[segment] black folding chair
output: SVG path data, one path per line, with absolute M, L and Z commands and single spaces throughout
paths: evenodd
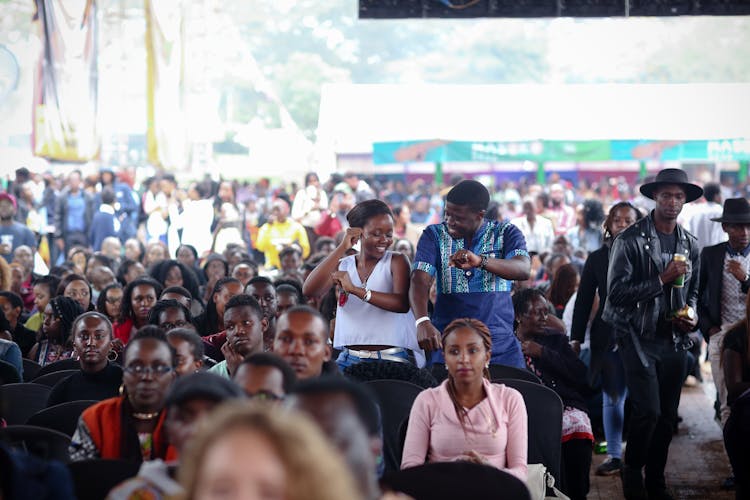
M 60 360 L 46 365 L 40 368 L 40 369 L 37 373 L 35 378 L 43 376 L 50 373 L 62 370 L 76 370 L 80 369 L 80 363 L 78 360 L 71 358 L 68 359 Z
M 490 364 L 489 368 L 490 378 L 494 381 L 498 379 L 504 379 L 509 378 L 519 380 L 523 380 L 536 383 L 541 383 L 541 380 L 535 374 L 528 370 L 515 367 L 497 364 Z
M 403 450 L 403 446 L 400 436 L 400 428 L 404 420 L 408 418 L 414 401 L 418 394 L 422 391 L 421 387 L 408 382 L 396 380 L 375 380 L 364 383 L 376 394 L 381 412 L 383 432 L 385 471 L 399 470 Z
M 18 372 L 15 366 L 5 361 L 0 360 L 0 385 L 8 384 L 21 383 L 21 377 Z
M 431 373 L 438 383 L 442 383 L 448 376 L 447 368 L 444 363 L 433 363 L 429 369 Z
M 46 408 L 36 413 L 29 418 L 26 423 L 30 425 L 52 429 L 72 437 L 77 427 L 79 418 L 83 411 L 90 406 L 99 402 L 94 400 L 82 400 L 63 403 Z
M 528 463 L 543 463 L 554 478 L 556 484 L 561 484 L 560 468 L 561 458 L 562 425 L 563 403 L 559 396 L 551 389 L 541 384 L 517 379 L 506 378 L 498 381 L 519 391 L 523 397 L 526 406 L 528 425 Z
M 431 463 L 386 474 L 382 481 L 389 489 L 405 493 L 417 500 L 452 499 L 492 500 L 502 499 L 515 500 L 530 500 L 530 494 L 524 482 L 512 475 L 494 467 L 466 462 L 444 462 L 442 463 Z
M 22 358 L 23 372 L 23 382 L 30 382 L 36 377 L 38 373 L 41 369 L 41 365 L 27 358 Z
M 30 416 L 46 407 L 47 400 L 52 387 L 44 385 L 32 383 L 16 383 L 14 384 L 7 384 L 0 386 L 0 401 L 2 401 L 4 406 L 3 416 L 9 425 L 20 425 L 25 423 Z
M 139 468 L 139 463 L 130 461 L 97 459 L 72 462 L 67 465 L 72 477 L 77 500 L 100 500 L 105 498 L 113 488 L 124 481 L 137 475 Z
M 79 369 L 72 369 L 68 370 L 61 370 L 48 373 L 36 377 L 33 381 L 33 383 L 45 385 L 52 387 L 59 382 L 63 380 L 80 371 Z
M 0 428 L 0 441 L 2 441 L 12 448 L 17 449 L 30 454 L 44 460 L 58 460 L 62 462 L 69 462 L 68 448 L 71 440 L 69 436 L 51 429 L 27 425 L 11 425 L 4 428 Z

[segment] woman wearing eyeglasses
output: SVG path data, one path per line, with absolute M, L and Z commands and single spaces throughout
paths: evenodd
M 71 461 L 94 459 L 120 459 L 139 462 L 157 459 L 170 460 L 175 458 L 175 451 L 167 442 L 164 427 L 165 414 L 164 405 L 166 395 L 175 378 L 176 356 L 163 331 L 157 327 L 147 326 L 137 331 L 125 348 L 123 367 L 123 392 L 121 396 L 105 400 L 86 409 L 81 416 L 69 449 Z
M 113 283 L 104 288 L 100 294 L 97 303 L 97 311 L 105 315 L 110 321 L 114 325 L 117 321 L 119 317 L 123 295 L 123 287 L 118 283 Z

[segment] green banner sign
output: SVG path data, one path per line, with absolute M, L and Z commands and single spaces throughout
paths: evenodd
M 556 161 L 584 162 L 614 160 L 619 161 L 638 160 L 644 162 L 650 160 L 664 161 L 675 160 L 738 161 L 750 161 L 750 139 L 719 139 L 715 140 L 668 141 L 664 140 L 607 140 L 585 141 L 551 141 L 543 140 L 521 141 L 457 141 L 435 140 L 373 143 L 373 160 L 375 164 L 385 164 L 423 162 L 475 162 L 531 161 L 535 162 Z

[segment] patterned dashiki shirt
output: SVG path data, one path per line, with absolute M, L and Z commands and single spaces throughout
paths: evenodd
M 514 313 L 511 298 L 512 281 L 477 268 L 466 271 L 448 265 L 450 256 L 460 249 L 467 249 L 478 255 L 486 255 L 490 258 L 510 259 L 518 255 L 528 257 L 525 240 L 521 231 L 509 222 L 484 221 L 471 240 L 451 238 L 445 223 L 430 225 L 424 230 L 418 244 L 412 270 L 426 272 L 437 280 L 437 298 L 431 323 L 440 331 L 454 319 L 467 317 L 478 319 L 485 323 L 491 332 L 493 345 L 491 362 L 524 368 L 525 364 L 521 353 L 520 346 L 513 332 Z M 433 352 L 432 362 L 444 362 L 442 352 Z

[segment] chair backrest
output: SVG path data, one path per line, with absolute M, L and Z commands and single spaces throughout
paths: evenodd
M 19 425 L 24 424 L 29 417 L 35 413 L 46 407 L 47 399 L 52 388 L 46 385 L 31 383 L 17 383 L 15 384 L 7 384 L 0 386 L 0 400 L 4 405 L 2 416 L 9 425 Z
M 0 360 L 0 385 L 16 383 L 21 383 L 21 378 L 15 366 L 5 361 Z
M 88 407 L 99 402 L 94 400 L 81 400 L 63 403 L 46 408 L 29 417 L 26 423 L 30 425 L 52 429 L 72 437 L 77 427 L 78 421 L 81 414 Z
M 71 474 L 77 499 L 82 500 L 103 500 L 113 488 L 122 482 L 137 475 L 139 468 L 139 463 L 121 460 L 113 460 L 95 459 L 68 463 L 68 468 Z
M 69 462 L 68 448 L 71 440 L 69 436 L 51 429 L 27 425 L 10 425 L 4 428 L 0 428 L 0 441 L 4 442 L 12 448 L 23 451 L 44 460 L 58 460 L 62 462 Z
M 23 382 L 29 382 L 33 380 L 41 369 L 41 365 L 27 358 L 22 358 L 23 372 Z
M 519 391 L 523 397 L 526 406 L 528 423 L 528 450 L 527 463 L 543 463 L 555 479 L 556 484 L 561 484 L 560 468 L 561 458 L 562 425 L 563 403 L 559 396 L 551 389 L 541 384 L 509 378 L 497 381 Z
M 64 379 L 80 371 L 79 369 L 71 369 L 67 370 L 60 370 L 44 374 L 36 377 L 33 381 L 33 383 L 45 385 L 52 387 L 59 382 Z
M 448 376 L 447 368 L 444 363 L 433 363 L 429 369 L 431 373 L 435 378 L 439 384 L 443 382 Z
M 383 431 L 385 471 L 399 470 L 403 450 L 403 446 L 400 436 L 400 428 L 404 420 L 408 419 L 414 400 L 423 388 L 408 382 L 396 380 L 375 380 L 364 383 L 376 394 L 381 412 Z
M 382 482 L 393 490 L 405 493 L 417 500 L 427 500 L 447 498 L 482 500 L 511 499 L 516 500 L 530 500 L 529 491 L 524 482 L 512 475 L 494 467 L 466 462 L 445 462 L 441 463 L 431 463 L 386 474 Z
M 497 379 L 514 379 L 527 381 L 541 384 L 541 380 L 535 374 L 528 370 L 515 367 L 497 364 L 490 364 L 489 369 L 490 377 L 493 381 Z
M 64 370 L 80 369 L 80 363 L 78 360 L 71 358 L 68 359 L 60 360 L 46 365 L 40 368 L 35 377 L 40 377 L 53 372 Z

